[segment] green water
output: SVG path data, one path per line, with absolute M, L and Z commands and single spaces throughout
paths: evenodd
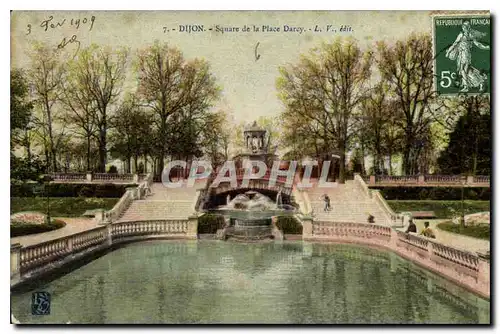
M 214 241 L 156 241 L 131 244 L 111 252 L 35 290 L 51 292 L 51 315 L 31 316 L 31 291 L 11 295 L 11 311 L 21 323 L 83 323 L 90 324 L 113 323 L 249 323 L 437 323 L 489 323 L 489 302 L 429 273 L 391 253 L 355 246 L 328 244 L 313 244 L 298 242 L 248 244 Z

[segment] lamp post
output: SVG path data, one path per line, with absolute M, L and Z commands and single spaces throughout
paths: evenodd
M 49 175 L 44 175 L 40 177 L 41 181 L 44 185 L 44 190 L 47 200 L 47 210 L 46 214 L 47 218 L 47 223 L 50 223 L 51 221 L 50 210 L 50 188 L 49 186 L 51 181 L 53 181 L 53 178 Z

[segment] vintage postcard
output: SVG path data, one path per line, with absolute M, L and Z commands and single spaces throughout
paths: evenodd
M 13 324 L 447 324 L 490 325 L 490 209 L 492 161 L 491 88 L 492 25 L 488 11 L 46 11 L 15 11 L 11 12 L 10 144 L 10 319 Z

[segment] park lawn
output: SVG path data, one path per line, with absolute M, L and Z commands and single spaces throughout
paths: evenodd
M 476 238 L 490 240 L 490 224 L 483 224 L 468 226 L 463 227 L 458 224 L 454 224 L 449 221 L 437 224 L 437 228 L 445 231 L 454 233 L 468 236 Z
M 83 215 L 88 210 L 97 209 L 101 208 L 106 210 L 110 209 L 118 202 L 119 198 L 96 198 L 74 197 L 50 197 L 50 215 L 53 217 L 77 217 Z M 36 211 L 46 213 L 47 211 L 47 198 L 43 197 L 12 197 L 10 212 L 13 213 L 24 211 Z
M 457 213 L 459 213 L 461 209 L 461 201 L 451 200 L 453 201 L 441 200 L 387 200 L 388 203 L 395 212 L 412 211 L 434 211 L 437 218 L 443 219 L 444 218 L 453 218 L 454 215 L 452 209 Z M 466 215 L 469 214 L 479 212 L 490 211 L 490 201 L 468 200 L 464 200 L 464 210 Z

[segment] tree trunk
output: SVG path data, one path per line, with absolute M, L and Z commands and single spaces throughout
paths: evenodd
M 339 175 L 339 182 L 340 184 L 344 184 L 345 182 L 345 147 L 344 143 L 341 143 L 340 148 Z
M 392 168 L 392 151 L 389 151 L 388 159 L 389 167 L 388 173 L 391 177 L 393 173 Z
M 157 169 L 155 173 L 157 175 L 161 175 L 163 171 L 164 167 L 164 156 L 165 156 L 163 151 L 161 152 L 160 152 L 157 163 Z
M 101 173 L 105 173 L 106 171 L 106 132 L 104 128 L 101 128 L 100 132 L 99 141 L 99 170 Z
M 361 141 L 361 174 L 364 175 L 366 174 L 365 169 L 365 153 L 363 141 Z
M 91 171 L 91 139 L 90 135 L 88 136 L 87 137 L 87 171 Z

